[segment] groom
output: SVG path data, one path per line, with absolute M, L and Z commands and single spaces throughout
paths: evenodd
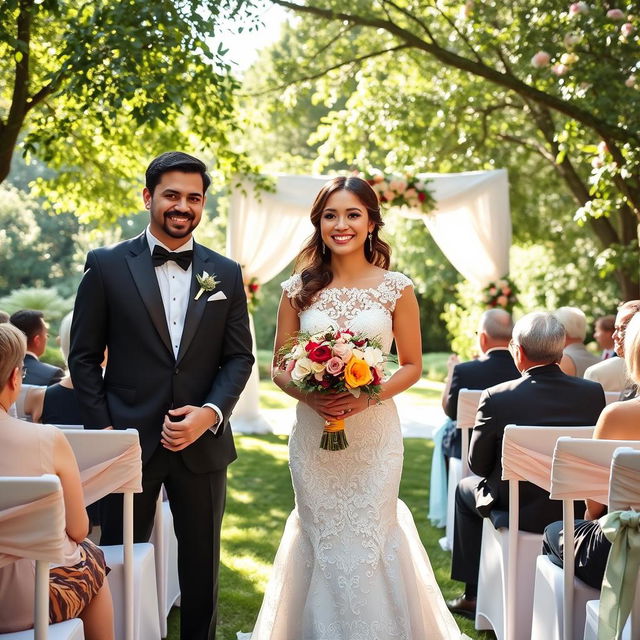
M 203 162 L 182 152 L 167 152 L 154 159 L 147 169 L 143 200 L 150 213 L 149 227 L 136 238 L 89 252 L 74 309 L 69 367 L 87 428 L 134 428 L 139 430 L 143 461 L 143 493 L 134 496 L 134 540 L 147 541 L 151 534 L 157 496 L 162 484 L 166 487 L 178 542 L 178 566 L 181 594 L 181 639 L 200 640 L 215 638 L 221 521 L 224 509 L 227 465 L 237 457 L 228 419 L 249 376 L 253 362 L 245 294 L 240 265 L 194 242 L 191 234 L 200 221 L 210 180 Z M 122 543 L 122 501 L 120 495 L 110 495 L 102 507 L 102 545 Z M 103 378 L 101 366 L 106 346 L 109 360 Z M 195 276 L 214 276 L 202 288 Z

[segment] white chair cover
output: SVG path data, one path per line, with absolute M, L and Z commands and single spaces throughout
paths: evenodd
M 116 638 L 127 640 L 157 640 L 160 636 L 153 546 L 149 543 L 133 545 L 133 494 L 142 490 L 142 464 L 138 433 L 134 429 L 120 430 L 73 430 L 62 430 L 72 446 L 79 466 L 86 504 L 90 504 L 110 493 L 124 493 L 123 546 L 102 547 L 112 570 L 108 577 L 114 603 Z
M 475 424 L 475 419 L 482 391 L 478 390 L 460 389 L 458 397 L 456 427 L 461 430 L 461 459 L 449 458 L 449 464 L 447 494 L 447 512 L 446 527 L 444 544 L 441 540 L 441 546 L 447 550 L 451 550 L 453 546 L 455 506 L 455 494 L 457 486 L 461 479 L 470 475 L 468 463 L 469 435 Z
M 499 640 L 517 640 L 530 636 L 533 603 L 533 581 L 536 561 L 541 545 L 541 535 L 519 531 L 519 501 L 518 482 L 523 479 L 548 489 L 551 470 L 551 457 L 557 438 L 563 435 L 574 437 L 591 437 L 593 427 L 542 426 L 522 426 L 508 425 L 504 431 L 502 458 L 503 471 L 502 480 L 509 480 L 509 527 L 506 532 L 502 529 L 496 531 L 486 519 L 484 523 L 476 616 L 476 628 L 487 628 L 487 623 L 493 628 Z M 500 553 L 486 553 L 492 547 L 501 549 Z M 496 589 L 503 597 L 496 597 Z
M 49 626 L 49 562 L 64 563 L 67 559 L 66 548 L 64 499 L 59 477 L 48 474 L 38 477 L 0 477 L 0 566 L 4 566 L 19 558 L 29 558 L 36 561 L 36 582 L 34 606 L 34 630 L 1 634 L 2 640 L 26 640 L 26 638 L 64 640 L 84 640 L 82 621 L 75 619 Z

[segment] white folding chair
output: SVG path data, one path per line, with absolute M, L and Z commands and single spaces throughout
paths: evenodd
M 157 582 L 157 593 L 159 609 L 159 620 L 161 635 L 164 639 L 168 633 L 167 618 L 172 607 L 179 601 L 180 595 L 177 562 L 177 541 L 173 525 L 173 519 L 169 503 L 164 497 L 164 490 L 160 490 L 158 498 L 153 528 L 150 540 L 154 547 L 156 576 Z
M 0 512 L 22 506 L 30 505 L 29 512 L 5 525 L 0 524 L 0 567 L 3 563 L 2 557 L 5 552 L 8 556 L 35 559 L 34 629 L 25 631 L 0 634 L 2 640 L 76 640 L 84 640 L 84 632 L 81 620 L 76 618 L 49 626 L 49 562 L 64 562 L 65 526 L 64 501 L 59 477 L 53 475 L 45 475 L 37 477 L 0 477 Z M 37 501 L 41 501 L 38 509 L 32 509 Z M 27 545 L 24 540 L 32 540 Z
M 502 456 L 503 480 L 509 480 L 509 500 L 508 529 L 498 525 L 497 529 L 490 518 L 484 518 L 475 623 L 476 629 L 493 629 L 499 640 L 519 640 L 530 636 L 536 556 L 540 553 L 542 534 L 519 531 L 519 480 L 529 481 L 548 490 L 550 485 L 551 463 L 556 441 L 562 435 L 573 437 L 591 437 L 594 426 L 522 426 L 508 425 L 504 432 Z
M 622 391 L 605 391 L 605 400 L 607 405 L 620 400 L 621 399 Z
M 63 430 L 74 451 L 80 470 L 85 492 L 85 503 L 89 504 L 109 493 L 123 493 L 123 545 L 102 546 L 107 564 L 112 568 L 108 578 L 114 605 L 115 637 L 127 640 L 158 640 L 160 636 L 154 554 L 153 545 L 146 543 L 133 544 L 133 493 L 137 490 L 132 488 L 137 483 L 139 492 L 141 485 L 141 465 L 138 432 L 132 429 L 122 430 Z M 110 464 L 109 473 L 114 477 L 115 485 L 99 487 L 94 483 L 91 488 L 85 475 L 103 464 Z M 132 451 L 135 455 L 135 477 L 131 477 L 128 484 L 118 485 L 123 472 L 131 473 L 131 460 L 122 458 Z
M 475 419 L 482 390 L 461 389 L 458 394 L 456 427 L 461 430 L 461 459 L 449 458 L 448 482 L 447 487 L 447 519 L 444 539 L 440 541 L 441 547 L 446 550 L 451 550 L 453 546 L 455 507 L 455 493 L 459 481 L 470 474 L 468 463 L 468 456 L 470 432 L 475 425 Z
M 640 511 L 640 453 L 637 449 L 640 443 L 635 442 L 633 449 L 626 447 L 617 449 L 614 453 L 612 461 L 608 501 L 609 513 L 620 510 L 633 510 Z M 635 596 L 632 611 L 625 625 L 621 636 L 622 640 L 638 640 L 640 636 L 640 586 L 637 581 L 635 587 Z M 584 635 L 584 640 L 596 640 L 598 636 L 599 608 L 599 600 L 587 602 Z

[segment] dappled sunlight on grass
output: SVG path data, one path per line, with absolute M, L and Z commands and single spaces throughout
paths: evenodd
M 229 468 L 227 509 L 223 523 L 218 640 L 235 640 L 237 631 L 250 631 L 255 621 L 286 520 L 294 504 L 287 457 L 287 437 L 272 435 L 240 435 L 235 437 L 239 458 Z M 445 532 L 430 526 L 427 519 L 429 474 L 433 445 L 431 440 L 413 438 L 405 440 L 405 464 L 399 495 L 412 512 L 422 540 L 430 557 L 434 572 L 446 599 L 460 594 L 462 586 L 450 580 L 450 555 L 439 548 L 438 540 Z M 474 631 L 472 621 L 458 619 L 461 629 L 473 639 L 490 639 L 493 635 Z M 179 613 L 175 609 L 171 617 L 169 639 L 178 640 L 177 621 Z

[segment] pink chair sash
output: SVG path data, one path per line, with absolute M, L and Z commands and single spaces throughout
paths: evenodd
M 610 511 L 633 509 L 640 512 L 640 501 L 638 483 L 639 474 L 637 469 L 621 464 L 619 460 L 614 461 L 615 479 L 613 480 L 610 492 Z
M 142 492 L 142 478 L 141 449 L 139 443 L 132 445 L 121 454 L 113 458 L 84 469 L 80 469 L 80 473 L 84 494 L 84 502 L 88 505 L 111 493 L 123 493 L 131 491 L 135 493 Z
M 458 399 L 457 414 L 457 420 L 459 428 L 469 428 L 475 425 L 475 419 L 479 403 L 479 394 L 460 394 Z
M 557 450 L 555 454 L 554 464 L 559 473 L 554 479 L 551 494 L 552 499 L 564 499 L 577 500 L 589 498 L 603 504 L 608 504 L 608 498 L 610 467 L 599 465 L 569 453 Z M 564 472 L 565 468 L 571 471 Z
M 549 492 L 552 461 L 552 457 L 534 450 L 524 447 L 509 439 L 503 440 L 503 453 L 502 462 L 503 466 L 502 479 L 507 480 L 529 481 L 546 490 Z
M 65 521 L 64 504 L 61 491 L 56 491 L 48 495 L 31 502 L 0 510 L 0 567 L 10 564 L 19 558 L 30 558 L 36 560 L 47 560 L 63 564 L 68 559 L 67 552 L 66 537 L 64 533 Z M 59 532 L 59 535 L 52 535 L 52 532 Z

